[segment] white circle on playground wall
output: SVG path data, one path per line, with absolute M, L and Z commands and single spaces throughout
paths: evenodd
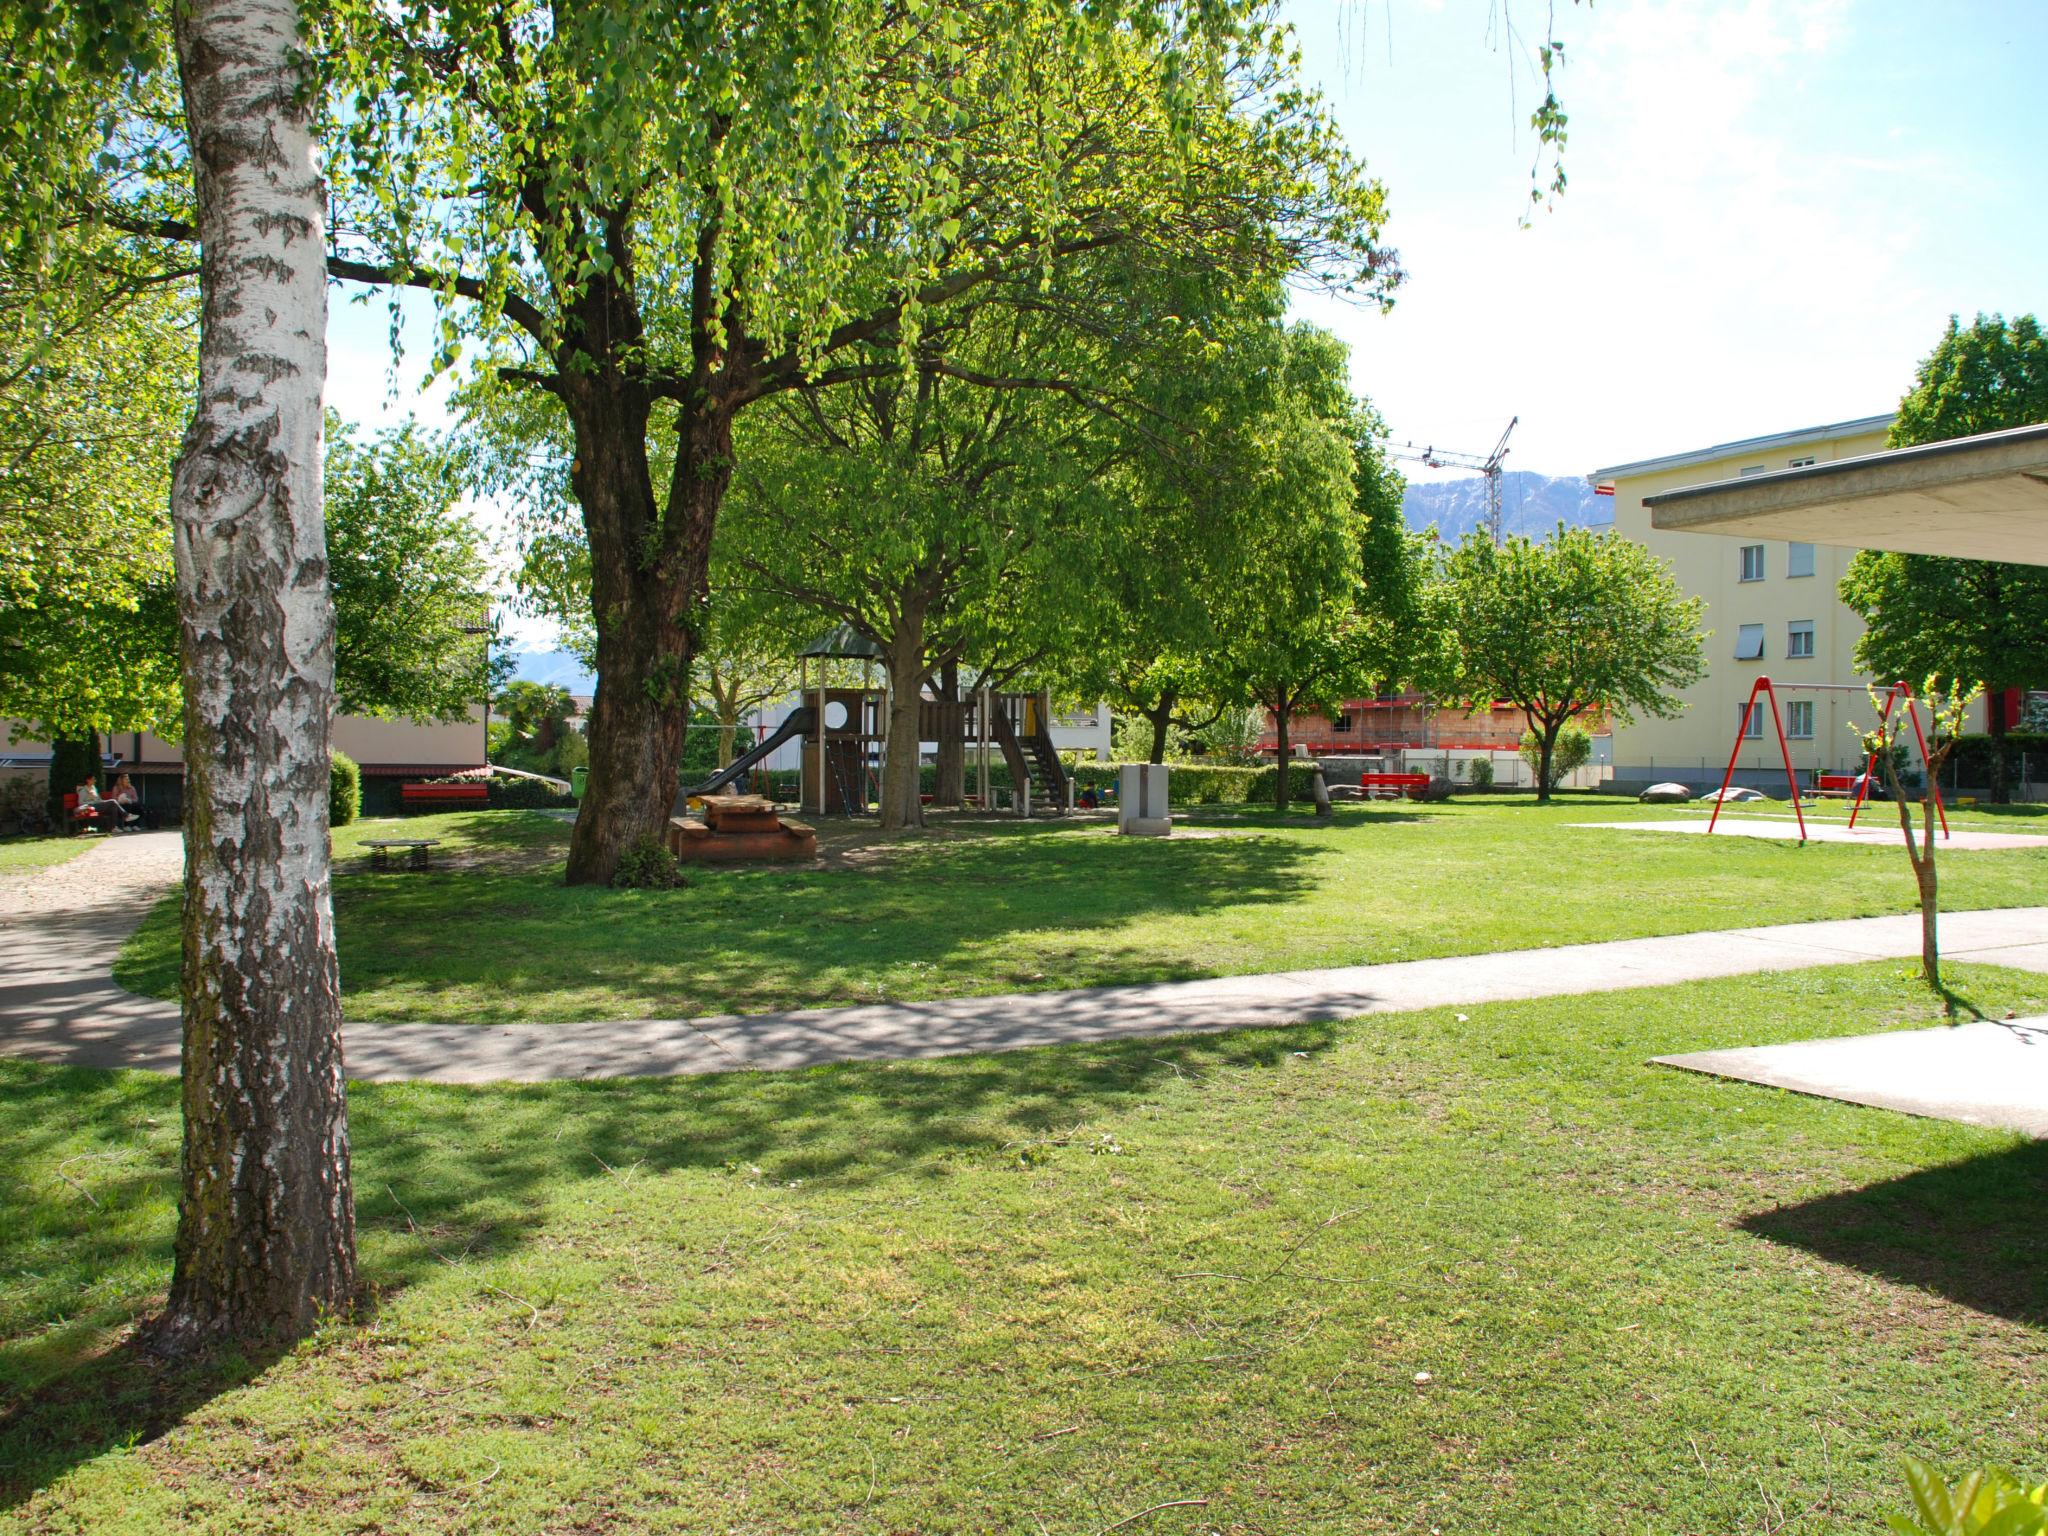
M 831 730 L 839 730 L 845 727 L 849 718 L 848 708 L 843 700 L 831 700 L 825 707 L 824 718 L 826 727 Z

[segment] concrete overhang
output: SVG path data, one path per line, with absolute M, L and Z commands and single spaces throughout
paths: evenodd
M 1672 490 L 1643 498 L 1655 528 L 2048 566 L 2048 423 L 1893 450 L 1801 468 Z

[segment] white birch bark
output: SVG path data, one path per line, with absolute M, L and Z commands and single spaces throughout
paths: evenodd
M 180 1352 L 230 1340 L 292 1337 L 352 1302 L 355 1284 L 352 1201 L 330 892 L 327 797 L 334 635 L 322 512 L 325 274 L 324 193 L 296 49 L 298 15 L 292 0 L 179 0 L 173 18 L 196 181 L 203 305 L 198 403 L 174 473 L 172 499 L 185 703 L 187 877 L 183 992 L 185 1137 L 176 1267 L 167 1311 L 154 1332 L 159 1347 Z

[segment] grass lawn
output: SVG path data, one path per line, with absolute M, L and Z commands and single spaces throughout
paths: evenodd
M 1901 1502 L 1900 1453 L 2048 1467 L 2048 1143 L 1648 1067 L 1649 1054 L 1924 1022 L 1931 1004 L 1904 966 L 1882 964 L 1262 1032 L 770 1075 L 481 1089 L 355 1086 L 351 1092 L 362 1251 L 379 1305 L 288 1355 L 186 1379 L 156 1375 L 113 1341 L 167 1281 L 178 1102 L 168 1079 L 0 1064 L 0 1402 L 0 1522 L 28 1532 L 835 1532 L 1264 1533 L 1874 1532 Z M 1987 1012 L 2048 1007 L 2048 977 L 1957 966 L 1957 985 Z
M 1546 807 L 1506 797 L 1433 806 L 1347 806 L 1328 822 L 1263 810 L 1209 809 L 1184 818 L 1173 840 L 1119 839 L 1105 822 L 956 822 L 895 842 L 827 823 L 824 868 L 702 869 L 677 893 L 568 889 L 559 882 L 568 824 L 540 813 L 456 814 L 405 822 L 406 829 L 447 839 L 447 867 L 428 873 L 367 873 L 360 839 L 390 833 L 392 823 L 361 824 L 338 833 L 337 917 L 346 1005 L 352 1018 L 490 1021 L 669 1016 L 938 997 L 1388 961 L 1911 909 L 1913 884 L 1901 849 L 1601 831 L 1571 823 L 1672 816 L 1673 809 L 1574 795 Z M 2048 901 L 2048 849 L 1957 853 L 1943 862 L 1942 899 L 1956 909 Z M 175 996 L 179 941 L 174 903 L 165 903 L 142 929 L 115 974 L 134 991 Z M 2048 818 L 1974 816 L 1966 824 L 2048 832 Z
M 64 862 L 92 845 L 93 839 L 82 836 L 51 836 L 47 837 L 12 837 L 0 841 L 0 877 L 30 872 Z

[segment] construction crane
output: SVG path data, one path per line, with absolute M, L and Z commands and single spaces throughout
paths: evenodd
M 1519 419 L 1517 415 L 1510 420 L 1491 452 L 1485 456 L 1448 450 L 1436 450 L 1433 445 L 1387 442 L 1386 449 L 1388 457 L 1422 464 L 1431 468 L 1453 467 L 1471 469 L 1487 478 L 1487 527 L 1493 541 L 1497 546 L 1502 540 L 1502 476 L 1508 441 Z

